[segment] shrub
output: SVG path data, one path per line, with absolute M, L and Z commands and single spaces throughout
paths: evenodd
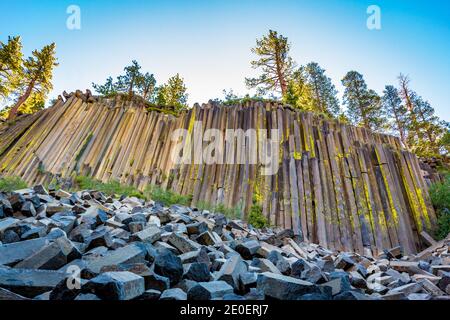
M 248 222 L 250 224 L 254 227 L 259 229 L 270 226 L 269 225 L 269 223 L 267 219 L 262 213 L 262 207 L 259 203 L 254 203 L 251 208 L 250 211 Z
M 9 177 L 6 177 L 0 178 L 0 191 L 6 192 L 10 192 L 26 188 L 28 187 L 26 183 L 19 177 L 13 176 Z
M 438 229 L 436 232 L 436 236 L 439 240 L 445 238 L 450 232 L 450 175 L 447 174 L 443 182 L 433 184 L 430 189 L 430 196 L 434 207 L 435 207 L 438 219 Z
M 430 189 L 430 196 L 433 204 L 437 210 L 450 209 L 450 174 L 447 174 L 443 182 L 433 184 Z
M 141 198 L 141 199 L 145 198 L 143 194 L 133 186 L 124 185 L 117 181 L 112 181 L 105 183 L 103 183 L 90 177 L 82 176 L 77 176 L 75 181 L 79 189 L 84 190 L 92 190 L 99 191 L 111 196 L 114 195 L 123 195 L 133 197 Z
M 438 213 L 438 229 L 436 232 L 436 237 L 440 240 L 446 238 L 447 236 L 450 232 L 450 209 L 446 209 L 439 212 Z
M 148 185 L 144 193 L 146 197 L 157 202 L 161 203 L 165 206 L 170 206 L 176 204 L 188 206 L 190 205 L 192 200 L 192 196 L 188 195 L 181 195 L 174 192 L 170 190 L 165 190 L 156 186 Z

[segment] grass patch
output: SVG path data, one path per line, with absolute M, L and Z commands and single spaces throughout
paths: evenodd
M 199 201 L 196 206 L 199 210 L 207 210 L 213 213 L 219 214 L 217 213 L 219 213 L 224 215 L 229 218 L 233 219 L 237 219 L 241 217 L 242 210 L 240 206 L 237 206 L 230 208 L 221 203 L 216 205 L 214 205 L 210 203 L 202 201 Z
M 20 177 L 12 176 L 10 177 L 6 177 L 0 178 L 0 191 L 6 192 L 10 192 L 18 190 L 27 188 L 28 186 L 25 181 L 23 181 Z
M 102 192 L 107 195 L 111 196 L 116 195 L 123 195 L 131 197 L 135 197 L 145 199 L 144 194 L 132 186 L 124 185 L 119 182 L 114 180 L 106 183 L 103 183 L 90 177 L 82 176 L 78 176 L 74 179 L 79 190 L 93 190 Z
M 443 182 L 433 184 L 430 189 L 430 196 L 438 218 L 438 229 L 435 235 L 439 240 L 444 239 L 450 232 L 450 174 L 447 174 Z
M 174 192 L 170 190 L 165 190 L 157 186 L 148 185 L 144 192 L 146 198 L 159 202 L 165 206 L 170 206 L 176 204 L 187 206 L 190 206 L 192 199 L 192 195 L 181 195 Z

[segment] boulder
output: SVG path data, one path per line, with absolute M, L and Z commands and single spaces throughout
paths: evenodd
M 244 273 L 248 270 L 246 263 L 241 259 L 240 255 L 234 254 L 225 262 L 219 271 L 215 276 L 215 280 L 222 280 L 232 286 L 235 290 L 239 290 L 239 283 L 240 275 Z
M 136 233 L 132 235 L 131 240 L 134 241 L 139 241 L 153 243 L 157 241 L 161 238 L 161 232 L 159 228 L 155 226 L 151 225 L 150 226 L 141 231 Z
M 307 294 L 321 293 L 318 287 L 312 283 L 295 278 L 278 274 L 267 272 L 265 272 L 258 275 L 257 282 L 257 289 L 261 290 L 265 295 L 267 297 L 280 300 L 295 300 L 301 296 Z
M 169 278 L 171 285 L 178 283 L 181 279 L 183 275 L 183 266 L 181 262 L 181 259 L 168 250 L 159 250 L 154 262 L 155 272 L 160 275 Z
M 0 267 L 0 287 L 25 297 L 32 298 L 43 293 L 51 291 L 54 287 L 66 277 L 65 273 L 59 271 L 39 270 L 16 269 Z
M 258 241 L 254 240 L 251 240 L 238 244 L 235 249 L 245 260 L 250 260 L 257 252 L 261 247 Z
M 214 299 L 223 298 L 227 294 L 233 294 L 233 287 L 224 281 L 212 281 L 210 282 L 201 282 L 196 285 L 189 290 L 188 295 L 188 300 L 210 300 Z
M 103 300 L 130 300 L 142 295 L 145 291 L 145 282 L 143 278 L 133 273 L 126 271 L 120 272 L 106 272 L 90 280 L 82 288 L 82 293 L 90 293 L 94 294 Z
M 48 239 L 42 238 L 35 239 L 29 240 L 4 245 L 0 245 L 0 265 L 11 266 L 29 257 L 41 249 L 49 243 Z
M 161 295 L 159 299 L 162 300 L 187 300 L 187 294 L 182 290 L 178 288 L 172 288 L 174 289 L 169 289 L 164 291 Z
M 201 263 L 195 262 L 190 264 L 186 265 L 186 270 L 183 276 L 183 278 L 194 281 L 199 282 L 206 282 L 210 280 L 211 278 L 211 274 L 210 274 L 208 265 L 205 263 Z

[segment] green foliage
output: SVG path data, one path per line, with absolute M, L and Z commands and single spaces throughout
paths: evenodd
M 170 206 L 176 204 L 188 206 L 191 204 L 192 199 L 192 195 L 181 195 L 174 192 L 170 190 L 165 190 L 157 186 L 149 185 L 145 188 L 144 194 L 148 200 L 149 199 L 161 203 L 165 206 Z
M 93 87 L 95 91 L 104 96 L 111 96 L 118 93 L 116 85 L 112 77 L 108 77 L 105 83 L 106 84 L 101 85 L 93 83 L 92 84 Z
M 105 183 L 103 183 L 90 177 L 84 176 L 76 176 L 75 180 L 77 187 L 77 189 L 82 190 L 92 190 L 99 191 L 111 196 L 116 195 L 123 195 L 132 197 L 132 196 L 143 199 L 144 197 L 143 193 L 142 193 L 133 186 L 124 185 L 117 181 L 112 181 Z
M 288 85 L 287 90 L 283 97 L 283 102 L 288 104 L 297 109 L 304 111 L 314 111 L 314 100 L 313 96 L 312 87 L 308 84 L 307 80 L 307 76 L 305 72 L 304 68 L 300 68 L 293 73 Z
M 325 75 L 325 70 L 320 67 L 318 63 L 312 62 L 303 67 L 306 77 L 306 83 L 310 85 L 311 91 L 313 107 L 313 111 L 331 116 L 336 116 L 341 112 L 338 98 L 337 97 L 337 91 L 330 78 Z
M 118 76 L 115 82 L 112 77 L 108 77 L 106 81 L 103 85 L 93 83 L 92 85 L 95 91 L 104 96 L 110 97 L 121 93 L 126 94 L 130 97 L 136 95 L 141 96 L 146 101 L 150 103 L 154 103 L 156 98 L 156 80 L 153 74 L 146 72 L 145 74 L 141 72 L 141 67 L 137 61 L 133 60 L 130 65 L 124 68 L 124 74 Z
M 450 231 L 450 210 L 446 210 L 440 211 L 438 214 L 438 229 L 436 233 L 436 237 L 439 241 L 445 238 L 449 235 Z
M 187 109 L 187 103 L 188 95 L 186 92 L 187 90 L 183 78 L 180 77 L 178 73 L 176 75 L 170 78 L 167 83 L 158 88 L 158 91 L 156 101 L 157 105 L 164 106 L 169 106 L 174 107 L 177 112 Z
M 153 74 L 151 74 L 147 72 L 139 77 L 137 83 L 139 89 L 139 93 L 143 98 L 144 100 L 153 103 L 156 99 L 157 89 L 156 84 L 156 80 Z
M 439 239 L 445 238 L 450 232 L 450 174 L 447 174 L 443 182 L 433 184 L 429 190 L 431 199 L 434 207 L 435 207 L 438 218 L 438 229 L 435 236 Z
M 442 148 L 442 140 L 448 132 L 448 125 L 446 122 L 442 121 L 435 115 L 435 111 L 428 101 L 424 101 L 420 96 L 413 92 L 411 95 L 411 99 L 413 108 L 412 112 L 415 116 L 410 123 L 408 128 L 409 132 L 408 139 L 408 143 L 414 153 L 415 153 L 419 156 L 426 157 L 430 157 L 439 156 Z
M 433 204 L 436 209 L 439 210 L 450 209 L 450 174 L 448 174 L 445 178 L 443 182 L 433 184 L 430 188 L 429 193 L 430 191 L 430 196 Z
M 125 75 L 120 75 L 117 79 L 117 84 L 116 82 L 117 91 L 121 92 L 125 92 L 132 96 L 138 89 L 138 84 L 139 80 L 142 76 L 140 71 L 141 67 L 136 60 L 133 60 L 131 65 L 124 67 Z
M 224 100 L 216 99 L 215 102 L 220 103 L 227 106 L 240 105 L 245 105 L 246 103 L 253 102 L 278 102 L 278 100 L 269 98 L 264 98 L 260 96 L 255 95 L 251 96 L 248 93 L 244 96 L 239 95 L 235 94 L 233 90 L 231 88 L 230 91 L 224 90 L 223 91 L 224 96 Z
M 450 130 L 447 129 L 445 133 L 442 136 L 439 143 L 440 145 L 440 153 L 446 156 L 449 156 L 450 150 Z
M 20 37 L 10 37 L 7 44 L 0 42 L 0 98 L 9 102 L 14 101 L 12 105 L 6 107 L 3 113 L 7 110 L 9 119 L 12 120 L 16 117 L 18 113 L 33 113 L 44 108 L 48 93 L 52 90 L 53 86 L 52 84 L 53 72 L 54 67 L 58 65 L 56 55 L 56 45 L 53 43 L 44 47 L 40 50 L 34 50 L 31 56 L 24 60 L 22 53 L 22 46 Z
M 242 212 L 242 208 L 238 205 L 234 207 L 230 208 L 221 203 L 216 205 L 214 205 L 210 203 L 202 201 L 199 201 L 196 206 L 199 210 L 207 210 L 213 213 L 220 213 L 231 219 L 237 219 L 241 217 Z
M 107 97 L 112 97 L 121 94 L 126 94 L 130 97 L 135 96 L 140 96 L 147 105 L 149 110 L 153 110 L 177 114 L 181 111 L 187 108 L 187 100 L 188 96 L 186 92 L 187 90 L 183 79 L 177 74 L 173 77 L 169 79 L 167 83 L 158 87 L 157 82 L 153 74 L 141 72 L 141 67 L 137 61 L 133 60 L 131 64 L 124 68 L 124 74 L 118 76 L 115 82 L 110 76 L 103 85 L 92 83 L 94 90 L 100 94 Z
M 423 100 L 416 92 L 410 89 L 410 78 L 400 73 L 399 80 L 399 93 L 408 112 L 407 133 L 406 141 L 409 149 L 417 155 L 423 157 L 437 157 L 448 154 L 449 148 L 448 140 L 449 124 L 441 120 L 435 115 L 435 111 L 428 101 Z
M 33 92 L 29 97 L 20 107 L 18 111 L 21 114 L 32 114 L 41 110 L 45 108 L 45 104 L 46 96 L 43 96 L 41 93 L 37 92 Z
M 383 110 L 384 116 L 388 117 L 387 118 L 387 129 L 392 133 L 398 133 L 402 142 L 407 146 L 406 135 L 406 131 L 408 127 L 410 120 L 406 106 L 402 105 L 402 100 L 397 89 L 393 85 L 389 85 L 385 87 L 381 103 Z
M 0 101 L 7 98 L 18 86 L 18 82 L 22 76 L 22 66 L 23 62 L 22 45 L 20 37 L 8 37 L 8 42 L 4 43 L 0 41 Z
M 41 50 L 35 50 L 32 52 L 32 56 L 27 59 L 24 63 L 24 72 L 25 78 L 22 83 L 27 87 L 34 82 L 33 91 L 39 92 L 43 94 L 48 92 L 54 88 L 51 82 L 53 77 L 53 70 L 55 66 L 58 66 L 56 55 L 56 44 L 52 42 L 52 44 L 44 46 Z
M 46 172 L 44 164 L 41 162 L 39 162 L 37 170 L 39 174 L 45 174 Z
M 13 176 L 9 177 L 6 177 L 0 178 L 0 191 L 6 192 L 10 192 L 26 188 L 28 187 L 26 183 L 19 177 Z
M 375 91 L 367 88 L 366 82 L 361 74 L 355 71 L 349 71 L 342 80 L 342 83 L 345 88 L 344 97 L 344 103 L 347 107 L 347 114 L 353 124 L 362 126 L 377 131 L 384 123 L 380 106 L 381 99 Z
M 252 48 L 252 52 L 260 58 L 251 62 L 252 68 L 261 70 L 261 75 L 256 78 L 246 78 L 246 83 L 249 88 L 257 88 L 259 93 L 263 95 L 269 91 L 274 91 L 281 92 L 283 96 L 286 93 L 289 80 L 295 68 L 295 64 L 290 56 L 289 57 L 290 45 L 286 37 L 280 35 L 275 31 L 269 29 L 269 34 L 264 36 L 260 39 L 256 39 L 256 47 Z
M 250 213 L 248 219 L 248 223 L 252 225 L 254 227 L 259 229 L 270 226 L 269 225 L 269 223 L 266 217 L 263 216 L 262 211 L 262 206 L 259 204 L 254 202 L 250 210 Z

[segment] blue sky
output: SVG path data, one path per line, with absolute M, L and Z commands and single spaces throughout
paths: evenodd
M 184 77 L 188 87 L 190 104 L 222 96 L 222 90 L 232 88 L 237 93 L 244 94 L 248 92 L 243 79 L 256 73 L 249 65 L 253 57 L 249 49 L 255 45 L 255 39 L 273 29 L 288 37 L 292 45 L 292 55 L 299 65 L 315 60 L 324 68 L 342 94 L 340 81 L 348 70 L 357 70 L 364 75 L 369 87 L 381 94 L 385 84 L 396 84 L 399 72 L 410 75 L 412 88 L 432 103 L 441 118 L 450 121 L 450 2 L 443 0 L 414 1 L 360 0 L 268 1 L 261 0 L 155 1 L 133 0 L 124 1 L 104 0 L 89 1 L 85 0 L 60 1 L 0 0 L 3 14 L 0 23 L 0 40 L 5 41 L 8 35 L 21 35 L 26 54 L 51 42 L 56 42 L 60 66 L 55 70 L 53 98 L 64 90 L 89 89 L 92 82 L 102 82 L 110 75 L 116 76 L 133 59 L 138 60 L 145 70 L 154 73 L 159 83 L 165 82 L 168 78 L 178 72 Z M 381 9 L 382 30 L 369 30 L 366 26 L 367 15 L 366 10 L 369 5 L 378 5 Z M 66 29 L 67 7 L 73 3 L 81 8 L 81 30 Z

